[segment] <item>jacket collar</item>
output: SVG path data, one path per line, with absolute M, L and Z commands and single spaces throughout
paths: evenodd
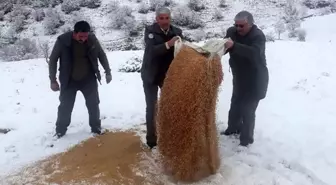
M 175 31 L 174 26 L 170 25 L 170 26 L 167 33 L 165 34 L 163 30 L 161 28 L 158 23 L 154 23 L 153 28 L 153 32 L 164 35 L 174 35 L 175 33 Z

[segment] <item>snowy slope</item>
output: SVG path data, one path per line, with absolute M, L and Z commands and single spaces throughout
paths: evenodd
M 237 139 L 221 136 L 220 141 L 222 161 L 220 173 L 198 184 L 265 185 L 334 185 L 336 181 L 335 173 L 336 169 L 336 140 L 335 131 L 336 111 L 334 107 L 336 103 L 335 86 L 336 77 L 335 52 L 336 46 L 335 25 L 326 23 L 331 23 L 336 18 L 336 14 L 308 19 L 303 25 L 307 30 L 307 42 L 281 41 L 267 43 L 267 58 L 270 74 L 270 84 L 267 98 L 261 102 L 257 112 L 255 142 L 250 148 L 239 148 Z M 91 136 L 89 127 L 87 123 L 87 113 L 82 96 L 79 92 L 73 114 L 72 123 L 67 134 L 63 139 L 56 141 L 52 140 L 58 102 L 58 93 L 53 93 L 49 89 L 47 66 L 43 59 L 34 60 L 6 63 L 0 63 L 0 84 L 4 85 L 1 90 L 0 113 L 0 128 L 10 128 L 14 130 L 5 135 L 0 135 L 0 184 L 6 184 L 1 176 L 32 162 L 65 150 L 69 147 Z M 103 84 L 100 88 L 102 123 L 105 128 L 126 128 L 138 127 L 144 122 L 145 112 L 145 104 L 140 75 L 135 73 L 131 74 L 117 73 L 118 67 L 134 55 L 142 55 L 142 51 L 112 52 L 108 54 L 113 71 L 113 81 L 110 85 Z M 232 77 L 228 69 L 228 56 L 224 56 L 222 60 L 225 74 L 219 98 L 218 119 L 218 126 L 221 130 L 226 128 L 227 117 L 230 101 Z M 330 26 L 330 29 L 318 29 L 322 26 Z M 48 147 L 51 143 L 55 147 Z
M 56 34 L 52 35 L 46 33 L 44 27 L 45 25 L 43 21 L 37 22 L 33 19 L 33 14 L 24 22 L 23 31 L 15 34 L 19 37 L 33 39 L 41 43 L 48 41 L 51 46 L 54 42 L 55 38 L 60 34 L 67 30 L 72 29 L 75 22 L 83 19 L 88 21 L 95 29 L 96 33 L 103 44 L 108 49 L 117 50 L 117 46 L 124 45 L 128 37 L 124 30 L 113 29 L 111 26 L 111 20 L 113 16 L 111 6 L 111 2 L 117 2 L 121 5 L 128 5 L 132 10 L 132 14 L 138 22 L 152 22 L 154 19 L 154 12 L 149 11 L 149 12 L 145 14 L 137 13 L 141 5 L 151 1 L 143 0 L 131 0 L 127 1 L 113 0 L 102 0 L 102 3 L 100 7 L 93 9 L 82 7 L 78 10 L 74 11 L 69 14 L 65 14 L 61 9 L 61 4 L 52 9 L 57 10 L 57 11 L 64 22 L 64 25 L 56 29 Z M 206 9 L 197 13 L 201 20 L 205 22 L 205 27 L 191 30 L 187 28 L 183 28 L 186 34 L 199 35 L 204 36 L 207 34 L 221 34 L 229 26 L 234 22 L 232 20 L 235 14 L 242 10 L 247 10 L 253 13 L 257 24 L 264 29 L 270 29 L 274 31 L 273 24 L 283 16 L 285 0 L 278 1 L 270 0 L 255 1 L 247 0 L 226 0 L 227 7 L 223 8 L 219 7 L 219 2 L 222 0 L 203 0 L 199 2 L 206 4 Z M 7 28 L 11 26 L 13 22 L 9 22 L 8 14 L 4 16 L 4 21 L 0 21 L 0 31 L 2 35 L 6 35 Z M 185 4 L 190 0 L 180 0 L 182 1 L 173 0 L 174 4 L 171 7 L 173 14 L 173 20 L 176 12 L 176 8 L 181 5 Z M 141 30 L 139 36 L 132 38 L 137 47 L 142 47 L 142 35 L 143 30 Z M 214 20 L 214 15 L 216 11 L 222 12 L 223 18 L 220 20 Z M 316 13 L 317 10 L 310 10 L 307 14 Z M 34 13 L 35 9 L 31 7 L 28 9 Z M 74 0 L 75 4 L 80 0 Z M 299 3 L 303 0 L 295 0 Z M 45 7 L 40 11 L 46 11 Z M 300 13 L 302 8 L 299 8 Z

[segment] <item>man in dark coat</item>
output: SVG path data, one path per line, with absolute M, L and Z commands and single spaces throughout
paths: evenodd
M 224 132 L 220 133 L 226 135 L 240 134 L 240 145 L 245 146 L 253 143 L 254 141 L 255 114 L 259 101 L 265 98 L 268 86 L 269 77 L 265 54 L 265 43 L 266 41 L 265 36 L 261 30 L 254 24 L 254 20 L 252 14 L 246 11 L 241 11 L 236 15 L 234 27 L 230 27 L 227 31 L 225 38 L 230 38 L 225 47 L 229 49 L 227 51 L 230 55 L 229 63 L 232 70 L 233 80 L 233 91 L 231 101 L 231 105 L 228 118 L 228 127 Z
M 156 21 L 154 24 L 150 25 L 145 28 L 144 38 L 145 44 L 145 49 L 143 58 L 143 62 L 141 70 L 141 77 L 143 81 L 143 86 L 145 95 L 146 105 L 146 121 L 147 131 L 146 140 L 147 144 L 151 149 L 157 145 L 157 140 L 156 133 L 154 116 L 155 112 L 158 93 L 158 88 L 163 86 L 164 80 L 168 69 L 174 57 L 174 45 L 179 35 L 182 39 L 182 30 L 170 24 L 171 22 L 171 13 L 169 9 L 165 7 L 161 7 L 156 10 Z
M 101 77 L 98 66 L 98 58 L 105 71 L 106 75 L 106 82 L 110 83 L 112 79 L 111 72 L 107 57 L 95 35 L 90 30 L 90 25 L 84 21 L 79 21 L 74 25 L 74 30 L 63 34 L 58 37 L 52 51 L 50 56 L 49 67 L 50 86 L 53 91 L 60 91 L 60 104 L 58 108 L 58 115 L 56 123 L 56 136 L 59 138 L 65 135 L 68 127 L 71 121 L 71 116 L 76 96 L 78 90 L 81 91 L 85 99 L 89 115 L 89 124 L 93 133 L 97 134 L 101 134 L 101 125 L 99 105 L 100 101 L 99 99 L 97 78 L 101 84 Z M 60 60 L 59 71 L 59 81 L 61 86 L 59 86 L 56 76 L 58 59 Z

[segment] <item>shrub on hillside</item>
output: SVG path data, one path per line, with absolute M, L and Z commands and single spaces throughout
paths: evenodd
M 13 23 L 12 22 L 12 26 L 16 32 L 20 32 L 24 30 L 25 22 L 25 16 L 21 15 L 20 15 L 16 16 L 16 17 Z
M 81 6 L 90 8 L 92 9 L 97 8 L 101 6 L 102 0 L 82 0 L 81 5 Z
M 129 73 L 132 72 L 140 72 L 142 63 L 142 59 L 139 57 L 133 57 L 127 61 L 126 62 L 126 63 L 121 66 L 118 71 L 121 72 Z
M 44 27 L 46 34 L 51 35 L 56 34 L 57 30 L 60 26 L 64 25 L 64 21 L 62 21 L 60 14 L 55 10 L 50 7 L 46 10 L 45 14 L 45 18 L 43 22 L 44 26 Z
M 138 13 L 147 14 L 150 10 L 149 4 L 148 6 L 146 3 L 141 3 L 139 4 Z
M 138 22 L 132 17 L 128 18 L 130 19 L 127 19 L 125 24 L 123 28 L 123 30 L 125 30 L 127 36 L 132 37 L 134 37 L 139 36 L 140 32 L 144 27 L 144 25 L 143 24 Z
M 194 11 L 198 12 L 205 9 L 206 7 L 202 0 L 189 0 L 188 5 L 189 8 Z
M 0 9 L 0 21 L 3 21 L 4 19 L 4 15 L 5 15 L 4 11 L 1 11 Z
M 54 7 L 62 3 L 63 0 L 31 0 L 31 3 L 32 7 L 37 8 L 45 8 L 50 7 L 48 6 Z
M 1 49 L 0 52 L 0 56 L 2 60 L 7 61 L 16 61 L 21 60 L 32 59 L 38 56 L 38 49 L 35 41 L 28 39 L 21 39 L 23 40 L 19 40 L 14 44 L 8 45 Z
M 5 14 L 6 14 L 12 11 L 13 6 L 13 2 L 4 0 L 2 1 L 0 1 L 0 11 L 1 9 L 4 13 Z
M 39 22 L 43 20 L 45 16 L 45 11 L 44 13 L 43 9 L 34 9 L 36 10 L 32 11 L 32 17 L 33 17 L 35 21 Z
M 61 10 L 65 13 L 68 14 L 74 11 L 76 11 L 80 10 L 80 6 L 81 4 L 79 0 L 64 0 L 61 6 Z
M 330 5 L 332 2 L 333 1 L 325 0 L 303 0 L 302 3 L 302 4 L 311 9 L 324 8 L 330 6 Z
M 6 29 L 1 28 L 0 37 L 0 48 L 4 47 L 5 46 L 10 44 L 14 44 L 17 40 L 18 39 L 18 35 L 14 29 L 13 27 L 10 27 Z
M 284 10 L 285 10 L 285 15 L 284 19 L 287 24 L 288 25 L 286 25 L 289 32 L 289 37 L 295 37 L 296 30 L 301 26 L 301 22 L 300 17 L 299 18 L 300 13 L 298 9 L 296 4 L 295 4 L 294 0 L 287 0 L 287 3 Z
M 108 4 L 108 9 L 107 13 L 110 13 L 116 11 L 120 8 L 120 4 L 119 1 L 113 0 Z
M 26 6 L 22 4 L 15 4 L 14 3 L 13 8 L 9 15 L 9 21 L 12 22 L 16 21 L 16 20 L 19 15 L 21 20 L 23 17 L 23 20 L 28 19 L 30 14 L 31 14 L 31 10 Z
M 298 29 L 297 32 L 298 41 L 306 41 L 306 34 L 307 34 L 305 30 L 303 29 Z
M 173 3 L 173 0 L 149 0 L 149 7 L 150 11 L 155 11 L 157 7 L 164 6 L 169 6 L 173 5 L 174 1 Z
M 266 40 L 266 42 L 274 42 L 275 40 L 275 34 L 271 32 L 265 34 Z
M 219 7 L 224 8 L 226 8 L 228 6 L 226 0 L 220 0 L 219 5 Z
M 213 14 L 213 19 L 217 21 L 222 20 L 224 17 L 222 11 L 218 9 L 216 9 Z
M 121 6 L 111 14 L 111 27 L 115 29 L 122 29 L 129 26 L 126 25 L 128 24 L 133 20 L 135 21 L 133 14 L 132 16 L 132 11 L 131 7 L 127 6 Z
M 287 22 L 288 35 L 291 39 L 292 38 L 297 36 L 297 31 L 299 27 L 300 29 L 301 23 L 301 21 L 297 20 L 296 21 L 292 21 L 288 23 Z
M 189 7 L 185 6 L 179 6 L 181 7 L 177 7 L 173 12 L 173 18 L 172 22 L 177 25 L 180 26 L 188 27 L 190 29 L 196 29 L 201 28 L 205 26 L 205 24 L 200 18 L 198 14 L 193 11 L 191 11 Z
M 336 12 L 336 1 L 335 2 L 331 2 L 333 3 L 330 5 L 331 12 L 334 13 Z
M 172 6 L 174 3 L 174 1 L 172 0 L 163 0 L 163 5 L 166 6 Z

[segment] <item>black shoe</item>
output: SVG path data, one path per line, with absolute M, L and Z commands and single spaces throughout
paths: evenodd
M 247 146 L 254 143 L 254 140 L 253 139 L 249 141 L 241 141 L 239 145 L 244 147 L 248 147 Z
M 147 142 L 147 146 L 151 149 L 152 149 L 157 146 L 157 143 L 155 142 Z
M 230 136 L 231 135 L 237 135 L 241 133 L 239 132 L 241 131 L 237 130 L 226 129 L 225 131 L 220 133 L 222 135 Z
M 59 139 L 65 135 L 65 133 L 57 133 L 53 136 L 56 137 L 58 138 L 56 139 Z
M 102 129 L 93 129 L 90 131 L 94 134 L 98 135 L 102 135 L 103 134 L 101 130 Z

